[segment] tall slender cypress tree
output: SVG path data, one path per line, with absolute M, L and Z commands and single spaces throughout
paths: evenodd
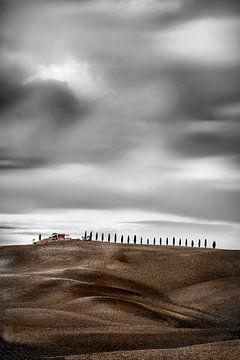
M 127 241 L 128 245 L 130 242 L 130 238 L 128 234 Z
M 104 233 L 102 233 L 101 240 L 104 241 Z
M 181 246 L 181 237 L 179 240 L 179 246 Z
M 159 244 L 161 247 L 162 243 L 162 238 L 160 237 Z
M 114 237 L 114 241 L 116 244 L 117 240 L 117 234 L 115 232 Z
M 98 232 L 96 232 L 96 237 L 95 238 L 97 242 L 98 239 Z
M 110 242 L 110 241 L 111 236 L 109 232 L 108 237 L 108 242 Z
M 121 243 L 123 243 L 124 239 L 122 234 L 121 239 Z
M 166 245 L 168 245 L 168 236 L 166 239 Z
M 175 237 L 173 237 L 173 246 L 175 246 Z
M 188 240 L 186 238 L 185 243 L 186 248 L 188 245 Z
M 137 240 L 137 238 L 135 234 L 134 236 L 134 244 L 136 244 Z

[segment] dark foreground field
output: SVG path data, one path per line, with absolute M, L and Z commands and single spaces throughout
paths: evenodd
M 112 244 L 96 242 L 70 241 L 53 244 L 43 245 L 0 247 L 0 359 L 62 359 L 75 360 L 79 359 L 126 360 L 154 359 L 235 360 L 240 359 L 240 264 L 240 251 L 230 251 L 151 246 Z

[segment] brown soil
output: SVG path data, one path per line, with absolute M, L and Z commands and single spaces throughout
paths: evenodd
M 88 242 L 70 240 L 65 242 L 22 246 L 0 247 L 0 359 L 92 359 L 166 359 L 225 360 L 240 359 L 239 331 L 240 327 L 240 251 L 231 251 L 168 247 L 113 244 L 92 241 Z

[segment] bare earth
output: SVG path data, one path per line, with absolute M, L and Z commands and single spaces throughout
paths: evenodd
M 80 359 L 125 360 L 163 359 L 226 360 L 240 360 L 240 251 L 229 251 L 168 247 L 131 245 L 76 241 L 73 240 L 45 245 L 13 246 L 0 247 L 0 359 L 61 359 L 76 360 Z

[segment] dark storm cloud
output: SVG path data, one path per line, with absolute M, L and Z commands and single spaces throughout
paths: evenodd
M 175 142 L 176 150 L 180 151 L 191 157 L 214 156 L 223 155 L 231 156 L 240 155 L 240 135 L 238 132 L 231 134 L 216 134 L 212 132 L 207 133 L 205 132 L 196 132 L 198 133 L 193 133 L 179 139 L 179 143 Z
M 0 122 L 4 127 L 8 126 L 12 133 L 10 141 L 12 143 L 7 142 L 0 148 L 0 170 L 24 169 L 40 167 L 54 161 L 55 158 L 45 152 L 39 153 L 34 149 L 37 145 L 43 147 L 46 138 L 48 142 L 45 146 L 46 149 L 51 147 L 59 133 L 64 131 L 64 128 L 69 128 L 77 122 L 82 121 L 89 111 L 89 106 L 86 101 L 82 101 L 76 98 L 72 91 L 63 83 L 55 81 L 36 81 L 26 85 L 7 83 L 2 83 L 2 91 L 0 98 Z M 32 127 L 31 138 L 23 138 L 24 144 L 19 144 L 19 134 L 17 129 L 23 130 Z M 28 151 L 29 147 L 33 147 L 31 152 Z M 35 143 L 31 144 L 35 138 Z
M 23 114 L 21 114 L 21 107 L 23 104 L 20 104 L 19 115 L 23 118 L 29 115 L 33 117 L 36 116 L 40 118 L 42 117 L 46 119 L 51 123 L 51 121 L 56 124 L 57 128 L 68 125 L 70 127 L 72 122 L 81 120 L 87 113 L 87 104 L 77 99 L 73 92 L 64 83 L 57 81 L 36 81 L 27 85 L 22 88 L 25 93 L 24 99 L 24 108 L 26 102 L 26 107 Z
M 59 81 L 37 81 L 27 84 L 17 83 L 8 78 L 1 81 L 0 109 L 1 121 L 24 121 L 24 119 L 31 117 L 32 119 L 37 118 L 49 119 L 47 121 L 54 123 L 59 127 L 66 125 L 71 125 L 72 121 L 78 120 L 82 118 L 86 115 L 88 109 L 87 104 L 83 101 L 79 101 L 67 85 Z
M 33 158 L 20 158 L 14 157 L 16 158 L 11 157 L 8 155 L 5 157 L 1 155 L 1 149 L 0 152 L 0 171 L 16 170 L 21 169 L 29 169 L 41 167 L 41 166 L 45 166 L 47 162 L 45 159 Z M 3 148 L 2 153 L 6 152 Z
M 25 94 L 25 90 L 21 83 L 24 78 L 24 73 L 20 67 L 15 65 L 12 66 L 5 63 L 4 59 L 2 59 L 0 67 L 0 81 L 1 85 L 0 102 L 0 113 L 4 112 L 4 111 L 9 109 L 19 103 L 24 98 Z
M 26 169 L 40 167 L 50 162 L 55 161 L 56 156 L 52 156 L 51 149 L 54 147 L 60 132 L 64 134 L 64 129 L 69 129 L 77 123 L 81 123 L 88 114 L 90 110 L 90 104 L 87 100 L 77 97 L 66 82 L 53 80 L 35 80 L 27 82 L 25 81 L 27 73 L 25 68 L 11 61 L 7 64 L 6 57 L 4 55 L 0 68 L 1 93 L 0 96 L 0 131 L 2 131 L 0 154 L 0 170 Z M 8 135 L 4 137 L 4 130 Z M 38 152 L 37 147 L 43 150 Z
M 179 68 L 175 70 L 175 76 L 173 80 L 179 92 L 179 107 L 180 113 L 188 119 L 193 121 L 204 120 L 218 120 L 218 116 L 216 112 L 216 107 L 228 104 L 236 103 L 240 101 L 240 66 L 232 66 L 218 69 L 213 65 L 206 69 L 200 66 L 196 69 L 190 67 L 186 68 Z
M 240 67 L 229 69 L 214 69 L 192 72 L 191 70 L 178 80 L 179 89 L 181 89 L 179 104 L 179 118 L 182 118 L 182 126 L 186 127 L 186 131 L 182 136 L 180 135 L 175 139 L 176 151 L 182 151 L 185 155 L 194 156 L 235 155 L 240 154 L 240 130 L 238 124 L 231 122 L 232 118 L 231 114 L 225 113 L 220 110 L 240 103 Z M 200 125 L 195 127 L 195 131 L 188 128 L 194 123 Z M 236 115 L 233 121 L 238 121 Z
M 221 0 L 203 0 L 201 1 L 195 0 L 188 2 L 188 7 L 191 14 L 196 14 L 197 16 L 201 16 L 205 15 L 206 16 L 213 15 L 215 16 L 221 14 L 227 15 L 232 14 L 240 13 L 240 5 L 238 0 L 230 0 L 226 2 L 227 1 Z

